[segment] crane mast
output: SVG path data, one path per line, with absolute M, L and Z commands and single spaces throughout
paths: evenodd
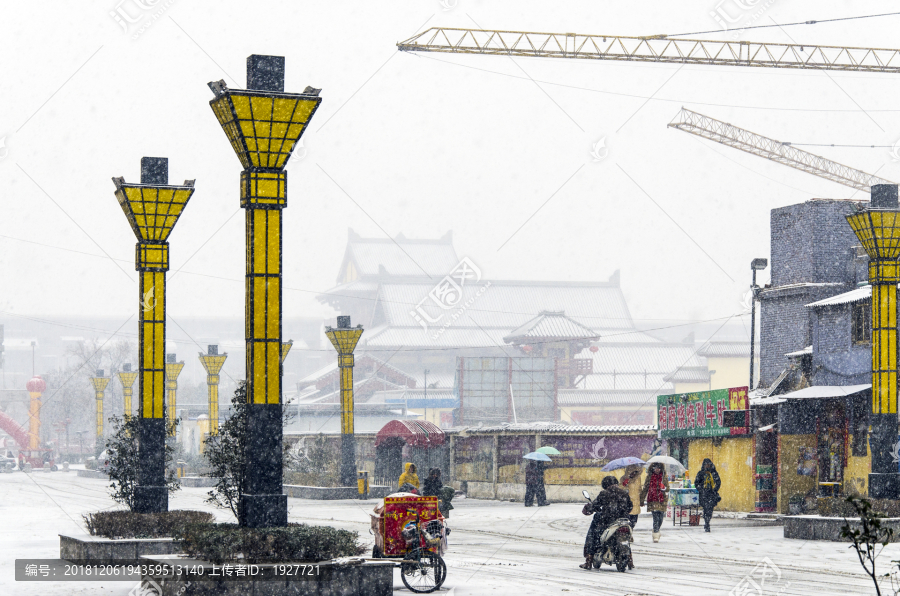
M 900 50 L 818 45 L 684 39 L 671 39 L 663 35 L 639 37 L 569 33 L 550 33 L 433 27 L 396 44 L 400 51 L 459 53 L 516 56 L 713 65 L 895 73 L 900 72 Z
M 683 108 L 668 126 L 776 162 L 864 192 L 870 192 L 870 186 L 874 184 L 894 184 L 887 180 L 824 158 L 784 143 Z

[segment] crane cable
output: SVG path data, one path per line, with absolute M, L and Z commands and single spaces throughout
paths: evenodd
M 783 27 L 799 25 L 811 25 L 831 22 L 872 18 L 900 15 L 900 11 L 891 13 L 885 13 L 879 14 L 821 20 L 813 20 L 782 24 L 745 26 L 747 27 L 730 28 L 725 30 L 721 29 L 707 31 L 675 34 L 664 34 L 656 37 L 665 38 L 693 35 L 700 35 L 714 33 L 721 33 L 724 31 L 734 31 L 763 28 L 779 27 Z

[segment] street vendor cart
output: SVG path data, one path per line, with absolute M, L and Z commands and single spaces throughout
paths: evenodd
M 446 536 L 450 532 L 439 510 L 437 497 L 420 496 L 409 493 L 396 493 L 385 498 L 383 506 L 375 509 L 375 515 L 371 515 L 372 526 L 370 532 L 376 537 L 372 557 L 394 559 L 401 570 L 401 578 L 407 589 L 417 593 L 430 593 L 440 588 L 446 578 L 447 567 L 442 558 L 447 546 Z

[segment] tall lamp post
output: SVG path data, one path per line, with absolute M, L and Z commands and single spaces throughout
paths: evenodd
M 754 258 L 751 262 L 752 277 L 751 290 L 751 326 L 750 359 L 749 391 L 754 389 L 754 368 L 755 346 L 755 306 L 760 289 L 756 282 L 756 272 L 765 269 L 769 263 L 766 258 Z
M 135 511 L 141 513 L 161 512 L 168 510 L 168 494 L 165 484 L 165 447 L 166 433 L 165 402 L 165 273 L 169 267 L 169 249 L 168 238 L 194 191 L 194 180 L 188 180 L 181 186 L 168 184 L 168 158 L 142 157 L 141 162 L 141 184 L 128 183 L 121 177 L 113 178 L 117 199 L 137 239 L 135 265 L 139 275 L 139 361 L 138 370 L 140 405 L 138 485 L 135 489 Z
M 131 371 L 131 363 L 125 363 L 123 366 L 123 371 L 116 373 L 119 379 L 123 389 L 124 417 L 126 421 L 133 415 L 132 403 L 133 385 L 139 373 Z
M 326 334 L 338 352 L 338 361 L 340 373 L 341 403 L 341 458 L 340 479 L 342 486 L 351 486 L 357 479 L 354 424 L 353 379 L 354 356 L 353 352 L 363 332 L 361 324 L 355 328 L 351 328 L 351 316 L 337 316 L 338 328 L 326 327 Z
M 208 354 L 199 353 L 199 358 L 207 374 L 208 398 L 208 427 L 206 432 L 210 435 L 218 435 L 218 422 L 219 418 L 218 413 L 218 387 L 220 379 L 219 374 L 227 357 L 227 353 L 219 354 L 217 344 L 208 345 Z
M 176 437 L 176 429 L 175 425 L 177 401 L 177 380 L 184 365 L 184 361 L 178 362 L 175 353 L 166 354 L 165 376 L 166 380 L 167 402 L 167 422 L 168 430 L 167 435 L 170 437 Z
M 103 409 L 104 394 L 110 378 L 104 376 L 104 370 L 98 369 L 95 377 L 91 378 L 91 382 L 95 390 L 96 414 L 96 435 L 97 441 L 95 449 L 98 453 L 101 451 L 101 446 L 103 434 L 103 418 L 104 414 Z
M 871 309 L 872 321 L 872 414 L 870 419 L 872 431 L 869 441 L 872 451 L 869 479 L 869 497 L 879 499 L 900 499 L 900 478 L 896 461 L 892 459 L 892 448 L 897 440 L 898 421 L 897 410 L 897 286 L 900 281 L 900 209 L 897 185 L 884 184 L 871 186 L 871 201 L 868 209 L 848 216 L 847 220 L 869 257 L 869 281 L 872 287 Z
M 285 58 L 280 56 L 251 55 L 247 59 L 247 90 L 228 89 L 223 81 L 208 83 L 215 96 L 210 105 L 244 169 L 240 178 L 240 204 L 245 210 L 246 263 L 245 296 L 246 386 L 249 407 L 248 424 L 246 489 L 242 498 L 241 525 L 247 527 L 274 527 L 287 525 L 287 497 L 282 494 L 282 382 L 281 371 L 282 295 L 282 211 L 287 205 L 287 175 L 283 168 L 321 101 L 319 90 L 308 86 L 302 94 L 284 93 Z

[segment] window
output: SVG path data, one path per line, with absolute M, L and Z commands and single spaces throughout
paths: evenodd
M 871 323 L 870 302 L 864 301 L 862 302 L 854 303 L 851 308 L 851 340 L 853 345 L 870 343 L 871 337 Z

